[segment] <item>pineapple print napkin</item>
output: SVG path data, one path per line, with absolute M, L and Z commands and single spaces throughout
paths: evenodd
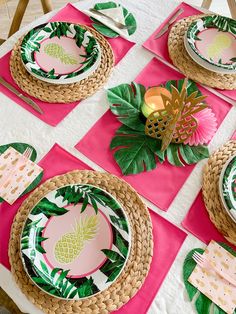
M 43 169 L 36 164 L 30 160 L 25 158 L 17 151 L 14 148 L 10 147 L 0 156 L 0 197 L 10 204 L 13 204 L 15 201 L 28 187 L 39 175 L 43 170 Z
M 227 313 L 232 314 L 236 306 L 236 287 L 231 284 L 214 271 L 215 270 L 210 271 L 203 268 L 197 265 L 190 276 L 188 281 L 211 300 Z M 205 256 L 226 273 L 232 277 L 236 279 L 236 258 L 217 243 L 215 241 L 211 241 L 205 251 L 203 255 Z

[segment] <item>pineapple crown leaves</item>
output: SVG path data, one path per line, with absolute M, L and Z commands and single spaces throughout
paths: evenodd
M 83 241 L 85 241 L 92 240 L 95 236 L 98 230 L 98 227 L 99 223 L 97 215 L 92 215 L 94 216 L 87 217 L 86 216 L 84 220 L 80 219 L 80 222 L 76 221 L 76 225 L 75 232 L 79 238 L 83 239 Z

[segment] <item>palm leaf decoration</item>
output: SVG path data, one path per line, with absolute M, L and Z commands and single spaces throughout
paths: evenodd
M 164 152 L 161 149 L 161 141 L 150 137 L 141 132 L 135 131 L 123 125 L 117 130 L 116 135 L 112 140 L 110 146 L 111 149 L 116 149 L 114 156 L 117 163 L 121 169 L 124 175 L 140 173 L 144 171 L 149 171 L 155 169 L 158 162 L 163 163 L 166 159 L 171 164 L 175 166 L 183 166 L 186 164 L 193 164 L 205 158 L 209 158 L 209 152 L 207 146 L 190 146 L 182 144 L 175 144 L 171 143 Z
M 121 170 L 124 175 L 135 174 L 155 169 L 158 162 L 162 163 L 166 160 L 171 164 L 175 166 L 181 166 L 193 164 L 205 158 L 209 157 L 209 152 L 207 146 L 193 146 L 171 143 L 164 152 L 161 149 L 161 140 L 145 135 L 145 121 L 140 110 L 143 102 L 144 94 L 146 90 L 144 86 L 133 82 L 131 85 L 127 84 L 122 84 L 108 90 L 107 96 L 110 104 L 110 108 L 113 114 L 117 116 L 118 120 L 123 124 L 117 131 L 110 144 L 110 149 L 114 151 L 114 157 Z M 187 85 L 187 94 L 188 98 L 192 93 L 201 100 L 202 95 L 193 81 L 188 80 Z M 181 92 L 184 80 L 171 80 L 166 83 L 165 87 L 171 91 L 172 85 Z
M 218 15 L 214 15 L 213 17 L 212 15 L 212 26 L 216 26 L 221 31 L 228 32 L 232 32 L 230 33 L 236 34 L 236 20 L 234 20 L 230 18 Z
M 40 223 L 41 219 L 34 221 L 28 218 L 24 227 L 21 239 L 21 249 L 23 250 L 27 249 L 31 249 L 31 255 L 32 259 L 35 257 L 36 253 L 33 248 L 30 239 L 32 239 L 32 233 L 34 233 L 34 236 L 35 242 L 33 246 L 35 247 L 38 252 L 42 253 L 46 253 L 43 247 L 42 246 L 42 242 L 48 239 L 44 237 L 43 238 L 42 233 L 45 227 L 39 227 L 38 224 Z
M 68 205 L 72 204 L 77 205 L 78 203 L 82 203 L 81 213 L 82 212 L 84 212 L 88 205 L 92 205 L 94 209 L 96 214 L 97 214 L 98 210 L 98 204 L 101 204 L 103 206 L 107 206 L 111 208 L 115 213 L 124 218 L 124 214 L 119 205 L 113 198 L 106 196 L 108 195 L 101 190 L 95 187 L 87 185 L 74 185 L 72 186 L 68 186 L 58 189 L 55 197 L 62 197 L 64 202 L 66 201 Z
M 125 258 L 123 256 L 116 252 L 112 250 L 105 249 L 101 251 L 106 255 L 106 256 L 108 259 L 104 265 L 99 270 L 107 276 L 107 282 L 113 281 L 120 273 L 123 267 L 125 262 Z
M 194 303 L 197 313 L 200 314 L 204 313 L 205 314 L 215 313 L 220 314 L 225 314 L 225 311 L 224 311 L 215 304 L 196 288 L 190 283 L 189 284 L 188 279 L 191 274 L 196 266 L 196 262 L 194 261 L 192 257 L 194 252 L 197 252 L 201 254 L 205 251 L 202 249 L 198 248 L 189 252 L 185 259 L 183 267 L 183 278 L 184 282 L 190 301 Z M 219 243 L 220 245 L 234 256 L 236 256 L 236 252 L 230 247 L 223 243 Z M 235 309 L 234 314 L 236 314 L 236 310 Z
M 42 213 L 47 217 L 64 215 L 64 214 L 69 211 L 65 209 L 65 208 L 57 206 L 56 204 L 50 201 L 46 198 L 43 198 L 33 209 L 31 212 L 32 215 L 37 215 L 41 213 Z
M 146 89 L 143 85 L 132 82 L 131 85 L 127 84 L 122 84 L 108 90 L 107 95 L 108 100 L 110 104 L 110 109 L 114 115 L 116 115 L 119 121 L 125 125 L 135 130 L 140 131 L 144 131 L 145 127 L 145 123 L 141 117 L 141 107 Z

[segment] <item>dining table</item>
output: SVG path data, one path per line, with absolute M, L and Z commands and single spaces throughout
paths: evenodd
M 80 159 L 94 169 L 100 171 L 105 171 L 74 148 L 76 144 L 108 109 L 108 104 L 106 98 L 106 90 L 116 85 L 127 82 L 131 82 L 155 55 L 141 46 L 180 2 L 172 0 L 164 1 L 148 0 L 130 1 L 118 0 L 121 4 L 127 7 L 135 16 L 138 25 L 137 30 L 131 39 L 136 43 L 114 69 L 106 84 L 98 91 L 90 97 L 83 101 L 55 127 L 48 125 L 26 110 L 2 93 L 0 99 L 0 118 L 1 122 L 0 141 L 1 145 L 14 142 L 22 142 L 29 143 L 36 148 L 40 160 L 56 142 L 73 155 Z M 157 213 L 165 219 L 186 232 L 187 236 L 149 309 L 147 314 L 158 314 L 195 313 L 194 305 L 188 300 L 182 277 L 183 262 L 188 252 L 195 247 L 204 248 L 205 244 L 192 234 L 183 229 L 181 223 L 188 212 L 201 187 L 202 179 L 202 170 L 207 161 L 206 159 L 198 163 L 174 199 L 166 213 L 144 198 L 144 200 L 150 209 Z M 10 271 L 0 264 L 0 286 L 14 301 L 23 313 L 38 314 L 44 313 L 33 305 L 19 289 L 12 276 Z M 209 151 L 213 152 L 228 140 L 236 129 L 236 106 L 232 107 L 209 145 Z M 29 30 L 36 26 L 45 22 L 57 12 L 55 10 L 38 18 L 30 24 L 23 27 L 0 46 L 0 58 L 12 49 L 17 39 Z M 91 7 L 98 0 L 82 0 L 72 5 L 81 10 Z

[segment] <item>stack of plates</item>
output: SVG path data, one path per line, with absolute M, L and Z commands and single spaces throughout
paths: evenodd
M 129 257 L 131 245 L 131 228 L 125 211 L 115 198 L 106 191 L 93 185 L 83 184 L 72 184 L 57 189 L 48 193 L 32 208 L 26 221 L 21 236 L 21 255 L 25 271 L 33 282 L 42 290 L 51 296 L 65 300 L 81 300 L 95 295 L 103 291 L 116 281 L 123 269 Z
M 184 42 L 186 50 L 192 59 L 201 66 L 211 71 L 223 74 L 236 74 L 236 20 L 217 15 L 208 15 L 210 16 L 205 16 L 194 21 L 189 27 L 184 38 Z
M 236 223 L 236 154 L 235 154 L 228 160 L 222 169 L 219 181 L 219 189 L 221 200 L 223 204 L 225 209 L 233 221 Z
M 78 82 L 92 74 L 99 66 L 101 59 L 101 51 L 99 43 L 91 33 L 80 26 L 75 24 L 63 22 L 50 22 L 36 27 L 27 33 L 22 42 L 21 49 L 21 58 L 24 66 L 29 73 L 38 79 L 53 84 L 65 84 Z

